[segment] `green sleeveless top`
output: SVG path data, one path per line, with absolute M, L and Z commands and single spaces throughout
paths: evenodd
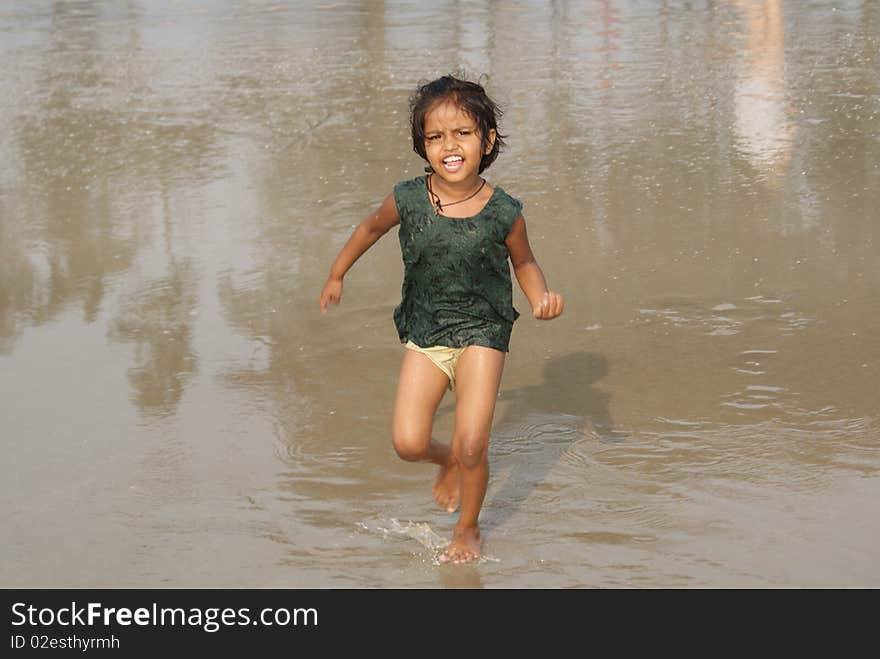
M 426 184 L 427 175 L 396 184 L 394 198 L 400 219 L 399 237 L 404 265 L 404 277 L 401 302 L 394 312 L 394 319 L 401 342 L 412 341 L 420 347 L 445 346 L 449 347 L 484 346 L 507 352 L 513 324 L 520 314 L 512 306 L 512 288 L 508 260 L 509 254 L 504 242 L 522 207 L 521 203 L 497 186 L 481 212 L 469 218 L 452 218 L 436 214 L 429 200 Z

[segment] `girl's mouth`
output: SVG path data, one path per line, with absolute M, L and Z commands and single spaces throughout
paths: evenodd
M 461 156 L 453 155 L 454 156 L 449 156 L 443 159 L 442 162 L 444 169 L 449 172 L 456 172 L 462 167 L 463 163 L 463 159 Z

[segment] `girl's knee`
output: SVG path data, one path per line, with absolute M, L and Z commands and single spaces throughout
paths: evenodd
M 425 458 L 429 444 L 430 438 L 426 439 L 420 438 L 410 434 L 392 433 L 392 444 L 398 456 L 402 459 L 408 461 L 419 461 Z
M 456 459 L 461 466 L 465 468 L 474 468 L 479 466 L 486 460 L 489 440 L 488 435 L 476 434 L 469 434 L 467 435 L 460 435 L 454 443 L 454 452 Z

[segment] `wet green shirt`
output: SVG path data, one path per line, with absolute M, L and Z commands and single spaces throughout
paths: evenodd
M 404 277 L 401 303 L 394 311 L 394 319 L 401 342 L 412 341 L 421 347 L 444 346 L 450 347 L 483 346 L 508 352 L 512 327 L 519 314 L 512 305 L 512 286 L 508 262 L 509 254 L 504 242 L 522 207 L 521 203 L 497 186 L 481 212 L 469 218 L 452 218 L 436 214 L 429 200 L 425 176 L 397 183 L 394 189 L 394 198 L 400 219 L 399 236 L 404 265 Z

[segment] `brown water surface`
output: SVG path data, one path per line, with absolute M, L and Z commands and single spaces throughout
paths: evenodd
M 0 1 L 0 439 L 2 453 L 0 586 L 627 587 L 880 586 L 880 293 L 880 4 L 871 0 L 797 1 L 367 2 L 288 3 L 265 0 L 4 2 Z M 533 321 L 522 293 L 492 436 L 492 475 L 482 519 L 487 559 L 474 567 L 438 567 L 434 558 L 456 519 L 433 509 L 431 468 L 398 461 L 389 442 L 389 421 L 401 352 L 391 319 L 403 273 L 395 234 L 387 235 L 351 270 L 342 305 L 323 318 L 315 301 L 332 259 L 353 228 L 399 181 L 422 173 L 407 133 L 407 97 L 418 82 L 461 68 L 479 75 L 503 107 L 509 146 L 486 176 L 522 200 L 533 248 L 552 286 L 566 295 L 566 314 L 550 324 Z M 454 396 L 446 397 L 436 424 L 441 437 L 451 432 Z

